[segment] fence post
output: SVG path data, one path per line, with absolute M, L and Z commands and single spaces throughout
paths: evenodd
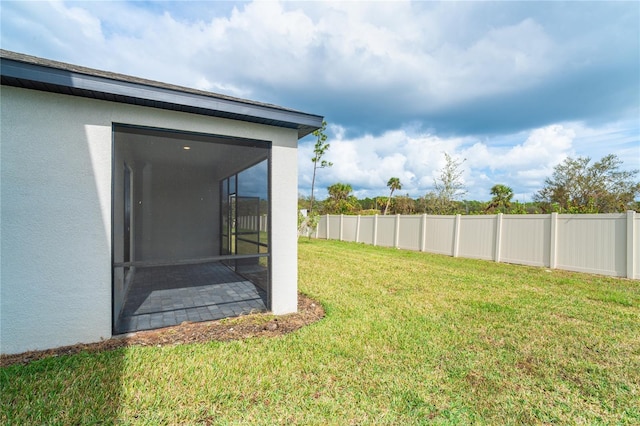
M 373 246 L 376 246 L 377 244 L 377 238 L 378 220 L 378 215 L 377 213 L 374 217 L 373 228 Z
M 458 214 L 455 216 L 454 235 L 453 257 L 458 257 L 459 249 L 460 228 L 461 220 L 461 216 L 462 215 Z
M 329 218 L 329 214 L 326 214 L 326 239 L 329 240 L 330 238 L 330 233 Z
M 397 214 L 395 220 L 394 239 L 394 248 L 399 248 L 399 241 L 400 221 L 400 214 Z
M 356 226 L 355 238 L 355 242 L 358 243 L 359 241 L 360 226 L 361 220 L 361 215 L 357 215 Z
M 339 232 L 339 241 L 343 241 L 343 231 L 344 215 L 342 214 L 340 215 Z
M 635 211 L 629 210 L 627 213 L 627 225 L 626 229 L 627 239 L 627 269 L 626 274 L 628 279 L 634 279 L 636 274 L 635 255 L 636 257 L 635 248 L 636 235 L 635 224 Z
M 426 227 L 427 215 L 423 213 L 421 221 L 421 227 L 420 248 L 420 252 L 424 252 L 426 248 Z
M 496 226 L 495 243 L 494 262 L 500 262 L 501 252 L 501 241 L 502 227 L 503 213 L 498 213 L 496 217 Z
M 557 227 L 558 213 L 553 211 L 550 216 L 550 252 L 549 269 L 555 269 L 557 265 Z

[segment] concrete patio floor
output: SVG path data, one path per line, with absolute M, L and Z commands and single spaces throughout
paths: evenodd
M 115 331 L 119 334 L 178 325 L 184 321 L 199 322 L 243 315 L 255 312 L 267 311 L 267 293 L 262 289 L 222 264 L 217 262 L 202 264 L 137 268 Z

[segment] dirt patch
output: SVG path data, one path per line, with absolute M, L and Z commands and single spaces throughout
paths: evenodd
M 23 364 L 49 357 L 76 354 L 83 351 L 91 353 L 137 345 L 142 346 L 159 346 L 214 341 L 225 341 L 245 339 L 253 337 L 276 337 L 292 332 L 323 318 L 325 314 L 324 310 L 319 303 L 301 294 L 298 298 L 298 312 L 293 314 L 277 316 L 267 313 L 252 314 L 244 316 L 213 321 L 195 323 L 191 322 L 185 322 L 177 326 L 153 330 L 131 333 L 95 343 L 87 344 L 80 344 L 41 351 L 33 351 L 11 355 L 0 355 L 0 366 L 7 366 L 15 364 Z

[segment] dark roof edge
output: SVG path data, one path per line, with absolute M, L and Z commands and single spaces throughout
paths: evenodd
M 272 105 L 145 79 L 88 68 L 40 58 L 0 49 L 0 70 L 3 84 L 106 100 L 227 118 L 281 127 L 297 129 L 299 139 L 321 127 L 323 117 Z

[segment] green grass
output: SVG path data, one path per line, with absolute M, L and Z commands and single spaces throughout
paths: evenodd
M 326 319 L 280 338 L 162 347 L 135 347 L 101 353 L 59 357 L 1 369 L 0 423 L 27 424 L 121 423 L 126 424 L 496 424 L 640 424 L 640 283 L 635 281 L 495 263 L 345 243 L 302 239 L 299 244 L 299 278 L 301 291 L 322 302 L 327 312 Z

